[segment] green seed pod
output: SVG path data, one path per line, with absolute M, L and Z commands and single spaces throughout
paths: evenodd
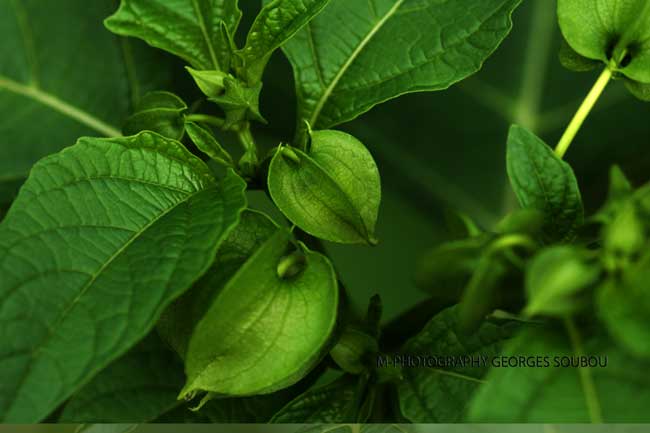
M 351 135 L 342 132 L 328 130 L 312 132 L 310 152 L 306 153 L 296 148 L 280 147 L 273 158 L 269 167 L 268 184 L 270 194 L 274 202 L 290 221 L 309 234 L 327 240 L 343 243 L 360 243 L 377 244 L 374 232 L 381 196 L 379 172 L 371 155 L 362 143 Z
M 346 372 L 354 374 L 359 374 L 367 369 L 367 356 L 377 352 L 378 348 L 376 340 L 370 336 L 356 329 L 348 328 L 344 332 L 337 343 L 330 352 L 332 359 Z

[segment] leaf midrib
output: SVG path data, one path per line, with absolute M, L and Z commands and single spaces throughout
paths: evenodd
M 199 194 L 203 193 L 207 189 L 200 189 L 190 194 L 169 208 L 153 219 L 138 231 L 134 231 L 133 235 L 118 250 L 114 252 L 98 270 L 92 274 L 89 280 L 81 289 L 79 293 L 69 304 L 54 323 L 48 327 L 48 333 L 37 346 L 32 348 L 30 356 L 30 361 L 19 383 L 15 388 L 16 394 L 20 393 L 25 381 L 29 376 L 33 367 L 36 356 L 50 340 L 56 328 L 67 318 L 69 314 L 100 276 L 112 263 L 150 228 L 167 215 Z M 14 406 L 17 399 L 14 399 L 14 402 L 9 405 L 5 415 L 10 414 Z
M 118 128 L 105 122 L 84 110 L 58 98 L 54 95 L 43 90 L 33 85 L 25 85 L 0 74 L 0 91 L 5 90 L 11 93 L 23 96 L 41 104 L 63 115 L 108 137 L 120 137 L 121 133 Z
M 368 44 L 385 24 L 398 10 L 404 2 L 406 0 L 397 0 L 391 9 L 378 21 L 375 24 L 351 54 L 347 61 L 343 64 L 330 84 L 320 98 L 310 119 L 310 125 L 315 125 L 325 104 L 342 78 L 350 67 Z

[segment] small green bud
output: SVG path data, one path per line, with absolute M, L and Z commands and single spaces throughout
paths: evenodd
M 630 201 L 622 206 L 608 225 L 606 225 L 603 231 L 603 238 L 606 266 L 610 269 L 612 268 L 625 267 L 629 260 L 639 253 L 643 248 L 647 239 L 644 224 L 640 219 L 634 203 Z
M 222 71 L 214 70 L 196 70 L 190 67 L 186 67 L 187 70 L 193 78 L 197 85 L 204 94 L 210 98 L 220 96 L 224 91 L 224 79 L 230 75 Z
M 354 374 L 360 374 L 368 368 L 367 362 L 370 356 L 378 351 L 378 346 L 376 340 L 367 334 L 355 329 L 347 328 L 341 336 L 338 342 L 330 352 L 332 359 L 346 372 Z

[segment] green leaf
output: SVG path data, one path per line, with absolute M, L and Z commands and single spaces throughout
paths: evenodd
M 558 17 L 561 30 L 569 45 L 579 54 L 590 59 L 599 60 L 631 79 L 643 83 L 650 84 L 650 4 L 645 0 L 558 0 Z
M 404 379 L 398 386 L 399 401 L 402 414 L 413 423 L 450 423 L 460 421 L 468 407 L 471 397 L 484 382 L 483 378 L 490 366 L 480 363 L 461 365 L 435 365 L 417 368 L 402 368 Z M 443 311 L 426 324 L 423 330 L 405 344 L 400 353 L 407 355 L 442 358 L 453 357 L 460 359 L 464 357 L 487 357 L 488 361 L 491 357 L 499 354 L 501 344 L 511 336 L 512 330 L 510 326 L 499 326 L 485 322 L 473 335 L 463 335 L 458 329 L 459 323 L 456 308 L 451 307 Z
M 170 305 L 163 313 L 157 324 L 158 331 L 163 338 L 178 354 L 181 358 L 185 359 L 187 349 L 192 333 L 198 322 L 202 319 L 217 295 L 221 292 L 224 286 L 257 250 L 277 231 L 278 227 L 270 218 L 259 212 L 246 209 L 241 215 L 239 223 L 222 243 L 218 250 L 216 258 L 212 266 L 193 287 Z
M 213 423 L 268 423 L 274 415 L 296 395 L 295 387 L 300 387 L 300 384 L 293 387 L 281 390 L 274 393 L 249 397 L 213 399 L 200 409 L 200 413 L 204 414 Z
M 438 0 L 372 0 L 366 1 L 332 0 L 324 10 L 283 47 L 294 69 L 299 100 L 299 118 L 306 120 L 315 128 L 325 129 L 353 119 L 380 103 L 409 92 L 444 89 L 478 71 L 484 62 L 495 50 L 511 29 L 511 14 L 521 1 L 516 0 L 453 0 L 442 2 Z
M 65 5 L 55 2 L 0 1 L 0 116 L 0 196 L 0 206 L 13 200 L 35 161 L 72 144 L 82 135 L 119 136 L 121 125 L 143 92 L 168 85 L 171 80 L 171 68 L 168 59 L 140 42 L 116 37 L 103 29 L 101 23 L 114 7 L 114 0 L 66 0 Z M 83 59 L 83 67 L 76 67 L 70 62 L 72 58 Z M 84 23 L 83 38 L 78 31 L 80 23 Z
M 231 156 L 219 143 L 211 132 L 204 128 L 193 122 L 186 122 L 185 129 L 193 143 L 196 145 L 199 150 L 208 156 L 213 160 L 227 167 L 233 165 L 233 161 Z
M 271 423 L 322 423 L 327 424 L 331 423 L 356 422 L 355 415 L 357 400 L 358 379 L 351 375 L 344 375 L 329 384 L 310 390 L 299 396 L 284 407 L 272 418 Z
M 626 348 L 630 353 L 648 358 L 650 357 L 650 329 L 648 325 L 648 316 L 650 312 L 650 272 L 648 268 L 648 261 L 647 257 L 634 267 L 626 270 L 620 280 L 610 279 L 599 286 L 596 296 L 596 307 L 598 316 L 605 324 L 612 337 Z
M 153 46 L 164 50 L 182 58 L 196 69 L 229 71 L 231 59 L 231 47 L 228 34 L 234 34 L 238 26 L 241 16 L 236 0 L 178 0 L 171 2 L 167 0 L 123 0 L 117 12 L 105 20 L 106 27 L 111 31 L 120 35 L 138 37 Z M 221 29 L 223 22 L 225 29 Z
M 313 131 L 310 150 L 306 153 L 296 148 L 280 147 L 271 161 L 268 177 L 269 192 L 274 202 L 291 222 L 313 236 L 340 243 L 364 243 L 375 244 L 374 232 L 381 198 L 381 187 L 378 169 L 370 153 L 360 141 L 348 134 L 338 131 Z
M 507 367 L 493 368 L 487 376 L 487 384 L 481 387 L 472 403 L 469 418 L 469 422 L 496 423 L 584 423 L 603 421 L 610 423 L 624 423 L 647 422 L 650 418 L 647 408 L 650 403 L 650 381 L 645 373 L 650 367 L 650 363 L 632 357 L 605 338 L 590 338 L 584 342 L 584 356 L 591 357 L 592 361 L 607 362 L 606 367 L 579 368 L 571 367 L 556 367 L 556 362 L 567 362 L 566 357 L 576 357 L 576 349 L 563 333 L 533 328 L 522 333 L 506 347 L 502 356 L 516 360 L 523 356 L 525 361 L 535 366 L 538 361 L 542 367 Z M 549 367 L 544 367 L 545 357 L 548 357 Z
M 246 203 L 244 193 L 245 183 L 231 171 L 217 185 L 208 167 L 179 143 L 145 131 L 134 137 L 107 139 L 83 138 L 75 145 L 38 163 L 0 226 L 0 297 L 3 307 L 0 313 L 0 332 L 5 342 L 0 348 L 0 382 L 3 386 L 0 402 L 0 418 L 6 421 L 32 422 L 41 420 L 82 385 L 147 334 L 164 308 L 191 285 L 210 266 L 220 242 L 236 224 Z
M 507 169 L 511 184 L 522 208 L 531 208 L 536 209 L 544 213 L 546 221 L 544 233 L 547 241 L 557 240 L 566 241 L 573 238 L 576 230 L 584 221 L 584 211 L 580 191 L 573 171 L 569 165 L 556 156 L 552 150 L 542 140 L 526 129 L 515 125 L 511 127 L 508 139 L 507 152 Z
M 58 422 L 63 423 L 71 423 L 94 422 L 99 423 L 150 422 L 179 404 L 175 398 L 183 385 L 184 378 L 183 365 L 175 353 L 168 348 L 156 334 L 152 333 L 127 353 L 103 370 L 73 396 L 66 405 Z
M 244 62 L 245 73 L 249 84 L 254 84 L 260 81 L 267 63 L 272 53 L 281 46 L 322 10 L 330 0 L 264 0 L 264 6 L 256 18 L 249 31 L 245 46 L 239 53 Z
M 559 59 L 563 67 L 575 72 L 586 72 L 595 69 L 600 63 L 600 62 L 584 57 L 579 54 L 572 48 L 564 38 L 562 38 L 559 54 Z
M 625 84 L 627 88 L 634 96 L 643 101 L 650 102 L 650 83 L 640 83 L 636 81 L 630 80 L 626 80 Z
M 583 306 L 584 302 L 579 295 L 587 288 L 597 282 L 600 275 L 600 269 L 596 264 L 587 262 L 585 252 L 575 247 L 567 246 L 556 246 L 544 250 L 532 259 L 528 266 L 526 274 L 526 290 L 528 303 L 523 313 L 528 316 L 541 315 L 563 316 L 570 313 Z
M 147 94 L 142 98 L 135 111 L 126 121 L 123 127 L 123 133 L 126 135 L 135 135 L 142 131 L 151 131 L 174 140 L 181 140 L 184 134 L 184 114 L 187 109 L 185 102 L 177 96 L 169 92 L 161 91 L 155 91 Z
M 338 291 L 336 278 L 332 267 L 327 258 L 300 246 L 304 256 L 304 268 L 296 275 L 283 277 L 278 271 L 287 253 L 289 234 L 284 230 L 278 230 L 239 270 L 225 285 L 193 332 L 187 352 L 186 365 L 187 382 L 180 394 L 181 398 L 194 395 L 200 391 L 237 396 L 267 393 L 287 387 L 298 381 L 322 358 L 335 324 L 338 304 Z

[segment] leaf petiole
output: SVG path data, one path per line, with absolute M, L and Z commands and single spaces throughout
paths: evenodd
M 218 128 L 223 128 L 225 121 L 224 119 L 214 116 L 203 114 L 190 114 L 185 116 L 186 121 L 190 122 L 194 122 L 208 124 L 214 126 Z
M 562 159 L 566 152 L 588 116 L 613 76 L 613 69 L 608 65 L 604 70 L 587 96 L 573 118 L 563 135 L 555 149 L 555 154 Z

